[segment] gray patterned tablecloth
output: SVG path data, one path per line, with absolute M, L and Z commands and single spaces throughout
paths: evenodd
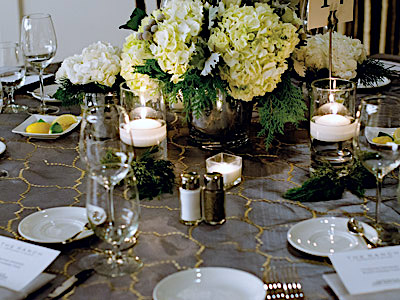
M 179 204 L 177 190 L 152 201 L 142 201 L 142 212 L 138 241 L 133 250 L 144 262 L 144 268 L 136 274 L 113 279 L 94 275 L 67 295 L 65 299 L 152 299 L 152 290 L 161 279 L 177 271 L 195 267 L 218 266 L 237 268 L 254 274 L 262 279 L 263 269 L 272 266 L 293 265 L 302 282 L 307 299 L 335 299 L 334 295 L 322 278 L 322 274 L 334 271 L 328 259 L 316 257 L 297 251 L 288 244 L 286 237 L 288 229 L 299 221 L 322 216 L 357 216 L 360 220 L 371 221 L 374 215 L 374 190 L 367 190 L 367 198 L 361 199 L 346 191 L 341 200 L 322 200 L 311 203 L 302 203 L 283 199 L 282 195 L 288 189 L 298 186 L 308 178 L 310 157 L 307 133 L 304 129 L 286 131 L 268 152 L 264 150 L 262 141 L 253 134 L 250 146 L 235 153 L 243 157 L 243 183 L 227 192 L 226 203 L 227 222 L 220 226 L 211 226 L 203 223 L 198 226 L 188 227 L 179 223 Z M 79 129 L 56 140 L 35 140 L 11 133 L 12 129 L 29 116 L 24 114 L 16 115 L 0 114 L 0 137 L 7 147 L 6 151 L 0 159 L 0 168 L 8 171 L 10 176 L 0 178 L 0 235 L 21 239 L 17 229 L 19 222 L 28 215 L 42 209 L 60 206 L 85 206 L 85 174 L 77 152 Z M 108 246 L 94 237 L 63 246 L 55 244 L 45 246 L 61 250 L 61 254 L 46 271 L 58 275 L 52 283 L 32 295 L 31 299 L 41 299 L 65 279 L 80 270 L 80 263 L 86 255 Z M 178 121 L 170 114 L 168 156 L 174 164 L 176 174 L 189 170 L 204 173 L 205 159 L 213 154 L 188 145 L 186 128 L 177 125 Z M 397 177 L 393 174 L 385 180 L 382 219 L 399 223 L 399 207 L 396 197 Z M 397 80 L 390 87 L 380 92 L 396 94 Z M 17 100 L 28 104 L 37 101 L 27 96 L 19 96 Z M 71 111 L 77 113 L 79 109 Z

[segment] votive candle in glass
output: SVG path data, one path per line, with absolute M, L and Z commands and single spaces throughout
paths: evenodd
M 224 187 L 225 189 L 229 188 L 238 184 L 242 181 L 241 177 L 242 173 L 242 159 L 241 157 L 226 153 L 220 153 L 208 158 L 206 161 L 206 167 L 207 173 L 216 172 L 223 174 Z

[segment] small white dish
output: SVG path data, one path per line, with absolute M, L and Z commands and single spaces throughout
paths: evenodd
M 378 88 L 383 87 L 391 83 L 391 80 L 389 78 L 385 77 L 372 84 L 373 85 L 364 85 L 359 82 L 357 84 L 357 88 L 359 89 L 363 89 Z
M 78 232 L 82 230 L 87 222 L 86 209 L 81 207 L 55 207 L 36 212 L 24 218 L 18 225 L 18 231 L 21 236 L 31 241 L 42 243 L 60 243 L 71 237 Z M 79 240 L 87 237 L 93 235 L 93 230 L 85 230 L 77 236 L 75 240 Z
M 6 149 L 6 145 L 2 142 L 0 140 L 0 155 L 4 153 Z
M 53 85 L 48 85 L 44 86 L 44 95 L 45 93 L 44 100 L 46 102 L 55 102 L 53 103 L 61 102 L 61 100 L 53 98 L 52 96 L 55 94 L 60 85 L 56 84 L 51 84 Z M 41 100 L 40 95 L 40 88 L 38 88 L 31 92 L 31 93 L 33 97 L 39 100 Z
M 373 138 L 378 137 L 378 136 L 380 132 L 385 133 L 391 136 L 392 138 L 394 133 L 397 128 L 391 128 L 371 127 L 366 127 L 365 130 L 365 135 L 369 143 L 378 146 L 383 146 L 392 147 L 392 143 L 388 144 L 381 144 L 373 142 Z
M 236 300 L 265 300 L 265 291 L 263 282 L 256 276 L 241 270 L 219 267 L 207 267 L 191 269 L 174 273 L 164 278 L 158 283 L 153 291 L 153 300 L 184 300 L 188 299 L 193 300 L 219 300 L 223 299 Z
M 349 232 L 347 228 L 347 224 L 348 218 L 332 217 L 324 217 L 320 218 L 314 218 L 300 222 L 290 228 L 287 234 L 288 242 L 295 248 L 303 252 L 316 256 L 327 257 L 334 253 L 362 249 L 367 249 L 367 246 L 361 237 Z M 366 223 L 360 222 L 364 228 L 364 233 L 371 241 L 376 243 L 378 240 L 378 235 L 375 229 Z
M 32 133 L 27 133 L 25 130 L 27 126 L 31 124 L 40 120 L 41 119 L 45 121 L 45 122 L 52 123 L 58 116 L 47 115 L 33 114 L 23 122 L 12 130 L 13 134 L 14 133 L 20 134 L 24 136 L 29 137 L 40 139 L 55 139 L 70 132 L 75 128 L 77 127 L 81 120 L 81 117 L 77 116 L 77 122 L 73 124 L 67 129 L 61 133 L 48 134 Z

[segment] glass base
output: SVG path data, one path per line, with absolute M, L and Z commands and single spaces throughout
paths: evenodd
M 60 110 L 60 108 L 55 106 L 47 106 L 43 107 L 40 106 L 36 107 L 29 107 L 28 109 L 28 113 L 33 114 L 55 114 L 59 112 Z
M 24 105 L 12 104 L 8 104 L 10 105 L 6 105 L 3 109 L 3 113 L 9 114 L 16 113 L 26 112 L 28 109 L 28 107 Z
M 93 268 L 98 274 L 103 275 L 109 277 L 117 277 L 126 275 L 131 274 L 140 270 L 143 266 L 143 262 L 137 257 L 124 255 L 120 257 L 115 261 L 113 260 L 111 255 L 107 255 L 108 251 L 104 253 L 92 254 L 82 258 L 80 262 L 80 268 L 86 269 Z

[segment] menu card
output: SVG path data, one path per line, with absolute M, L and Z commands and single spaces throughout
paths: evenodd
M 16 240 L 8 237 L 0 236 L 0 286 L 2 286 L 15 291 L 20 291 L 43 271 L 58 255 L 60 251 L 55 250 Z
M 376 292 L 385 290 L 400 289 L 400 246 L 394 246 L 390 247 L 385 247 L 366 250 L 343 252 L 333 254 L 330 259 L 336 271 L 344 285 L 350 294 L 359 294 Z

